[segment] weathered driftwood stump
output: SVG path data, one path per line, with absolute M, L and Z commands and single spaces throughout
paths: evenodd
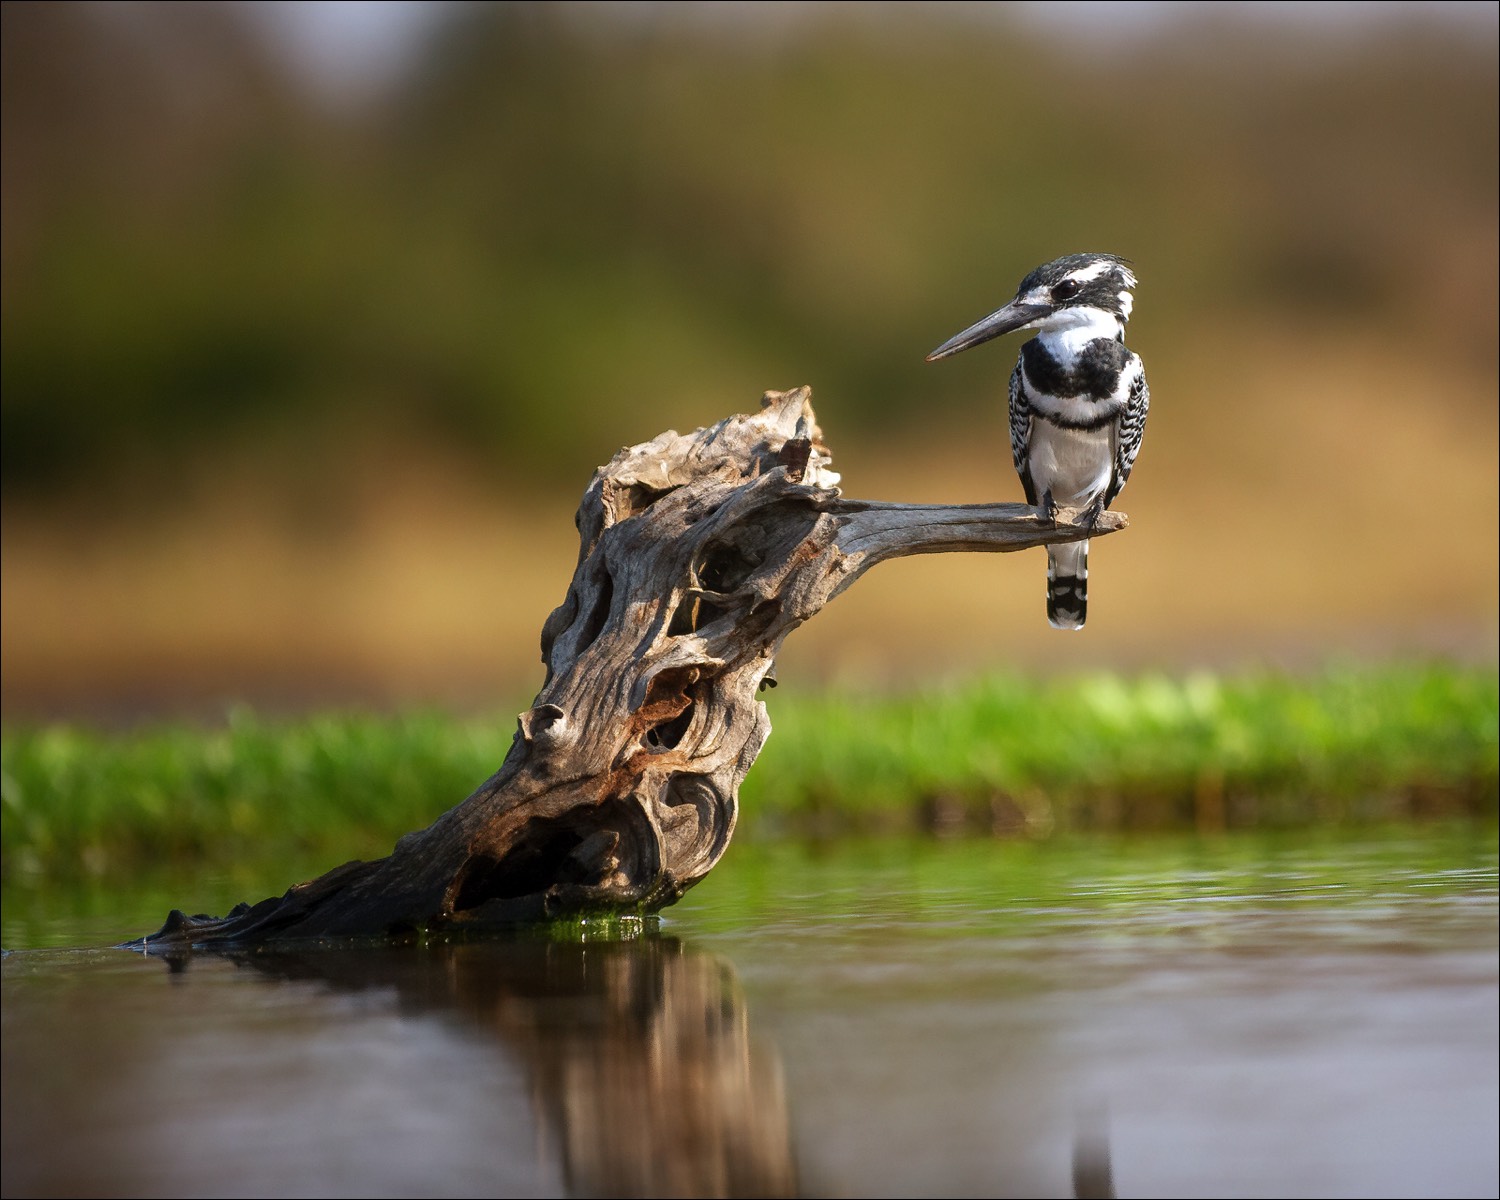
M 710 871 L 727 847 L 736 822 L 738 789 L 771 729 L 759 691 L 773 681 L 774 658 L 784 638 L 877 563 L 906 555 L 952 551 L 1010 551 L 1112 532 L 1127 524 L 1123 515 L 1105 512 L 1094 527 L 1046 520 L 1025 504 L 923 505 L 848 500 L 841 496 L 805 388 L 764 396 L 761 411 L 685 435 L 670 432 L 619 453 L 595 474 L 579 508 L 580 557 L 566 598 L 544 624 L 541 640 L 547 678 L 499 770 L 470 797 L 422 831 L 404 836 L 385 860 L 349 863 L 255 906 L 241 905 L 224 918 L 170 916 L 164 928 L 135 945 L 161 946 L 472 930 L 593 912 L 653 912 L 672 903 Z

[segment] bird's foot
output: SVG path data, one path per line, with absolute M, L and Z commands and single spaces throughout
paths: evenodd
M 1078 523 L 1092 529 L 1096 526 L 1105 508 L 1105 503 L 1102 497 L 1090 503 L 1087 507 L 1080 511 Z
M 1039 508 L 1041 514 L 1049 523 L 1056 524 L 1059 507 L 1050 490 L 1044 490 L 1041 496 Z

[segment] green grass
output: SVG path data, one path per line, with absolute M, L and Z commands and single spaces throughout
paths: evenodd
M 1047 682 L 1001 677 L 899 696 L 769 694 L 774 734 L 743 787 L 740 836 L 981 827 L 1040 836 L 1059 830 L 1273 827 L 1366 823 L 1416 816 L 1496 813 L 1498 686 L 1492 669 L 1434 665 L 1330 670 L 1314 676 L 1095 676 Z M 238 711 L 220 728 L 161 727 L 114 735 L 65 726 L 6 730 L 0 739 L 3 867 L 7 880 L 111 875 L 179 863 L 223 868 L 240 860 L 376 857 L 462 799 L 499 766 L 512 738 L 510 717 L 458 719 L 430 712 L 403 716 L 329 715 L 283 724 Z
M 746 809 L 791 818 L 821 812 L 870 820 L 920 810 L 933 822 L 1076 829 L 1254 826 L 1393 819 L 1427 812 L 1494 811 L 1497 786 L 1497 680 L 1493 669 L 1434 666 L 1332 669 L 1315 676 L 1097 676 L 1043 683 L 1000 677 L 897 698 L 791 698 L 773 711 L 778 729 L 743 789 Z

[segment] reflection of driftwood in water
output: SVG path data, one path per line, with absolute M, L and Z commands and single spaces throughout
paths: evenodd
M 587 965 L 598 976 L 605 1028 L 584 1034 L 574 1022 L 561 1027 L 546 1005 L 510 1006 L 499 1017 L 503 1030 L 537 1064 L 536 1087 L 563 1139 L 570 1186 L 581 1195 L 678 1196 L 789 1196 L 797 1194 L 780 1060 L 752 1044 L 738 984 L 728 963 L 702 955 L 647 959 L 638 954 L 606 953 Z M 567 964 L 584 985 L 583 958 Z
M 491 1032 L 527 1065 L 539 1118 L 560 1150 L 570 1192 L 587 1196 L 791 1196 L 798 1193 L 780 1063 L 773 1052 L 751 1039 L 743 998 L 733 968 L 722 959 L 685 949 L 675 938 L 652 936 L 633 941 L 577 944 L 522 938 L 428 947 L 220 952 L 245 966 L 282 979 L 320 981 L 341 992 L 393 987 L 404 1014 L 455 1014 Z M 191 965 L 191 953 L 169 958 L 179 970 Z
M 1076 1200 L 1114 1200 L 1116 1195 L 1106 1113 L 1102 1105 L 1095 1105 L 1079 1114 L 1074 1140 L 1072 1163 L 1072 1178 Z
M 580 556 L 568 594 L 541 631 L 547 678 L 496 776 L 427 829 L 403 837 L 385 860 L 351 863 L 222 919 L 172 914 L 164 928 L 137 944 L 156 947 L 489 928 L 589 911 L 651 912 L 664 907 L 705 876 L 725 851 L 735 826 L 739 787 L 770 730 L 759 691 L 774 681 L 773 660 L 784 638 L 879 562 L 910 555 L 958 551 L 1011 551 L 1106 534 L 1125 525 L 1121 515 L 1104 512 L 1092 526 L 1044 518 L 1023 504 L 917 505 L 843 499 L 805 389 L 766 395 L 761 410 L 685 436 L 670 432 L 620 453 L 596 473 L 579 509 Z

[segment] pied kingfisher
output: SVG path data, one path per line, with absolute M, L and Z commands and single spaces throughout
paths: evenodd
M 1136 278 L 1126 260 L 1107 254 L 1073 254 L 1042 265 L 1024 277 L 1013 300 L 935 349 L 926 359 L 933 362 L 1017 329 L 1037 329 L 1037 336 L 1023 344 L 1009 387 L 1010 446 L 1028 503 L 1053 520 L 1059 507 L 1083 508 L 1083 521 L 1091 526 L 1126 483 L 1139 450 L 1150 400 L 1142 360 L 1124 346 L 1125 325 L 1131 313 Z M 1048 546 L 1048 622 L 1060 629 L 1081 629 L 1086 618 L 1088 541 Z

